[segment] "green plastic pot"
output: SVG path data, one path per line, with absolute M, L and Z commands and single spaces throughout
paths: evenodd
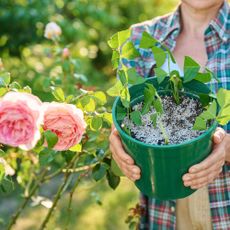
M 147 144 L 137 140 L 128 135 L 120 126 L 121 121 L 118 121 L 116 117 L 117 111 L 117 106 L 122 106 L 120 98 L 116 98 L 113 107 L 113 112 L 112 110 L 114 124 L 118 131 L 124 147 L 126 151 L 134 160 L 136 165 L 140 167 L 141 171 L 141 178 L 135 182 L 138 189 L 144 194 L 150 197 L 154 197 L 162 200 L 177 199 L 186 197 L 196 191 L 183 185 L 182 177 L 188 170 L 191 166 L 200 162 L 210 154 L 212 147 L 212 136 L 218 124 L 213 123 L 205 132 L 198 137 L 180 144 L 166 145 L 161 146 L 157 145 Z M 146 84 L 141 84 L 130 87 L 131 104 L 135 104 L 143 98 L 143 92 Z M 148 83 L 152 83 L 158 90 L 161 90 L 155 78 L 148 79 Z

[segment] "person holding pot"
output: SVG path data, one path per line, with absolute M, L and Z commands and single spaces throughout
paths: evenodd
M 141 206 L 143 209 L 139 229 L 176 229 L 180 230 L 201 229 L 209 230 L 210 229 L 221 230 L 230 229 L 230 124 L 224 129 L 218 127 L 213 136 L 213 151 L 208 157 L 198 164 L 192 166 L 182 178 L 184 185 L 198 190 L 188 197 L 176 200 L 163 201 L 141 195 Z M 183 68 L 183 64 L 184 56 L 190 56 L 196 60 L 203 68 L 207 67 L 216 74 L 220 81 L 219 83 L 212 82 L 215 89 L 219 87 L 230 89 L 230 11 L 229 2 L 222 0 L 181 0 L 180 4 L 176 11 L 171 14 L 138 24 L 132 26 L 132 39 L 137 49 L 143 32 L 146 31 L 168 47 L 173 53 L 178 65 L 176 68 L 179 70 Z M 134 163 L 134 161 L 124 150 L 117 131 L 114 127 L 110 136 L 110 148 L 114 159 L 124 174 L 133 181 L 138 180 L 141 176 L 141 171 Z M 133 63 L 127 60 L 125 65 L 135 67 L 139 74 L 145 77 L 149 77 L 153 76 L 153 69 L 155 62 L 151 56 L 145 53 Z

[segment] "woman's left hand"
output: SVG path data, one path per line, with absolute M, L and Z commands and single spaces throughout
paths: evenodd
M 225 132 L 222 128 L 217 128 L 213 136 L 213 148 L 212 152 L 208 157 L 198 164 L 194 165 L 190 167 L 188 173 L 187 173 L 182 177 L 184 184 L 186 187 L 190 187 L 193 189 L 198 189 L 210 183 L 219 176 L 219 175 L 222 171 L 222 168 L 225 162 L 226 158 L 227 147 L 225 139 L 227 136 Z

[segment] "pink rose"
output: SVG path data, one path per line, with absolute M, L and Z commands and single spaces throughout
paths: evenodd
M 70 54 L 70 52 L 68 48 L 64 48 L 62 52 L 62 58 L 65 59 L 69 58 Z
M 42 104 L 40 100 L 35 96 L 27 93 L 13 92 L 8 92 L 4 97 L 0 99 L 0 143 L 16 147 L 20 147 L 21 149 L 26 150 L 32 149 L 40 138 L 40 133 L 39 128 L 43 121 Z
M 55 144 L 54 149 L 60 151 L 67 150 L 80 142 L 85 131 L 86 125 L 85 121 L 84 120 L 83 113 L 81 110 L 70 104 L 51 102 L 53 103 L 44 103 L 44 113 L 45 111 L 44 120 L 44 130 L 49 130 L 55 133 L 58 137 L 58 141 L 56 145 Z

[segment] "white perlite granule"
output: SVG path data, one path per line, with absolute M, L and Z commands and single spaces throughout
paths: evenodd
M 161 119 L 164 127 L 169 138 L 169 144 L 177 144 L 197 137 L 203 133 L 203 131 L 197 131 L 192 129 L 195 119 L 202 111 L 202 107 L 200 103 L 196 100 L 191 98 L 182 96 L 181 99 L 181 103 L 178 105 L 176 104 L 171 96 L 163 96 L 162 100 L 164 111 L 163 116 L 157 118 L 158 120 Z M 123 125 L 130 129 L 132 137 L 145 143 L 152 144 L 164 144 L 164 139 L 161 130 L 159 129 L 158 122 L 156 128 L 153 125 L 150 116 L 155 113 L 155 110 L 152 106 L 150 110 L 147 114 L 141 116 L 142 122 L 141 126 L 136 125 L 126 116 L 123 121 Z M 143 105 L 144 104 L 140 103 L 132 107 L 133 110 L 137 110 L 141 111 Z

